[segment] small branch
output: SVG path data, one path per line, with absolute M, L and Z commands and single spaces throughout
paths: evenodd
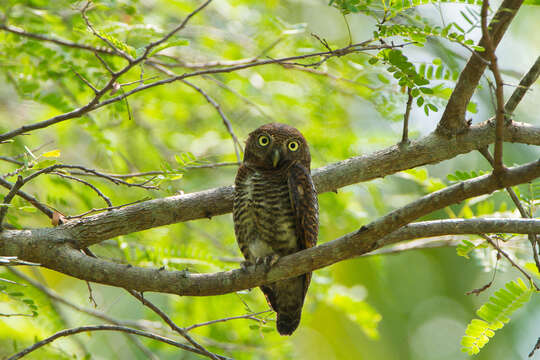
M 530 358 L 534 355 L 535 351 L 540 349 L 540 337 L 539 337 L 536 344 L 535 345 L 533 349 L 528 355 L 529 359 Z
M 237 316 L 224 318 L 205 322 L 197 324 L 192 325 L 185 328 L 183 329 L 187 332 L 199 327 L 211 325 L 217 323 L 226 322 L 231 320 L 242 319 L 248 319 L 263 323 L 267 322 L 263 319 L 258 318 L 255 316 L 265 313 L 272 312 L 272 310 L 267 310 L 259 312 L 243 315 Z
M 83 76 L 73 69 L 73 71 L 77 76 L 82 81 L 89 87 L 91 88 L 94 93 L 94 94 L 98 94 L 99 91 L 85 78 Z
M 498 253 L 506 258 L 511 264 L 514 267 L 522 273 L 531 283 L 535 287 L 536 291 L 540 291 L 540 288 L 536 284 L 533 279 L 532 276 L 519 265 L 515 262 L 513 260 L 509 255 L 496 244 L 490 236 L 484 235 L 480 235 L 489 242 L 492 247 L 496 249 Z
M 138 177 L 153 176 L 167 174 L 171 174 L 171 172 L 163 171 L 149 171 L 145 172 L 140 172 L 124 174 L 115 174 L 99 172 L 102 174 L 111 177 L 119 179 L 125 179 Z M 236 162 L 224 162 L 220 163 L 214 163 L 197 165 L 187 166 L 182 168 L 182 170 L 187 170 L 208 169 L 229 166 L 238 166 L 242 163 Z M 80 176 L 97 176 L 91 173 L 77 172 L 72 172 L 72 174 Z
M 206 356 L 208 356 L 199 350 L 190 346 L 177 342 L 173 340 L 156 334 L 127 327 L 115 325 L 93 325 L 89 326 L 83 326 L 75 328 L 62 330 L 43 340 L 38 342 L 22 351 L 15 354 L 6 359 L 9 360 L 16 360 L 21 358 L 45 345 L 49 344 L 59 338 L 69 336 L 83 332 L 100 331 L 113 331 L 124 332 L 145 337 L 171 345 L 184 350 Z M 224 360 L 228 358 L 219 356 L 219 358 Z
M 116 74 L 115 73 L 110 67 L 106 61 L 96 52 L 94 52 L 94 54 L 96 57 L 102 64 L 108 72 L 112 75 Z
M 531 86 L 535 83 L 538 78 L 540 74 L 540 55 L 528 72 L 521 80 L 518 87 L 515 90 L 507 102 L 505 106 L 505 113 L 509 115 L 513 113 L 515 109 Z
M 81 10 L 81 15 L 84 21 L 93 34 L 101 40 L 111 48 L 113 53 L 117 54 L 127 60 L 131 63 L 133 61 L 132 57 L 125 52 L 123 50 L 119 49 L 106 38 L 104 37 L 97 31 L 95 29 L 89 20 L 87 16 L 86 12 L 91 9 L 90 6 L 93 3 L 89 0 L 88 0 L 84 6 Z
M 10 314 L 4 313 L 0 313 L 0 317 L 34 317 L 34 315 L 32 314 L 22 314 L 16 313 Z
M 36 199 L 36 198 L 29 194 L 21 190 L 17 190 L 17 195 L 21 197 L 27 201 L 43 213 L 50 218 L 52 218 L 53 214 L 53 212 L 47 205 L 43 204 Z M 11 183 L 1 178 L 0 179 L 0 186 L 3 186 L 4 188 L 11 189 L 13 188 L 14 184 Z
M 146 58 L 151 50 L 153 48 L 163 43 L 176 33 L 184 28 L 192 17 L 205 8 L 212 0 L 207 0 L 197 8 L 187 15 L 185 19 L 177 27 L 172 30 L 167 34 L 160 39 L 147 45 L 145 48 L 145 52 L 142 57 Z
M 505 170 L 503 162 L 503 138 L 505 111 L 504 103 L 503 84 L 502 78 L 499 70 L 497 57 L 495 53 L 495 46 L 488 28 L 487 21 L 489 2 L 488 0 L 483 0 L 481 11 L 481 24 L 486 54 L 490 62 L 489 66 L 495 79 L 496 107 L 496 113 L 495 120 L 496 124 L 495 131 L 494 158 L 494 162 L 493 166 L 495 175 Z
M 146 326 L 143 322 L 135 321 L 122 321 L 115 319 L 100 311 L 94 309 L 83 307 L 70 301 L 64 296 L 62 296 L 46 286 L 31 278 L 21 271 L 16 269 L 11 266 L 7 266 L 7 269 L 17 277 L 25 281 L 40 291 L 53 300 L 58 302 L 76 311 L 84 313 L 112 324 L 124 326 L 142 328 Z
M 59 39 L 52 38 L 44 35 L 31 33 L 24 31 L 23 29 L 5 24 L 0 24 L 0 29 L 17 35 L 41 41 L 50 42 L 63 46 L 72 48 L 85 50 L 90 51 L 97 53 L 102 53 L 111 55 L 113 52 L 107 48 L 101 47 L 95 47 L 88 45 L 76 43 L 70 41 Z
M 112 206 L 103 208 L 92 209 L 81 214 L 72 216 L 64 216 L 65 219 L 69 220 L 83 217 L 90 214 L 98 212 L 108 211 L 116 209 L 118 209 L 131 205 L 139 203 L 145 201 L 150 200 L 150 198 L 144 198 L 139 200 L 124 204 L 116 206 Z
M 102 96 L 111 89 L 117 78 L 125 73 L 138 63 L 144 60 L 142 57 L 135 60 L 114 75 L 104 88 L 100 90 L 98 95 L 85 105 L 77 109 L 71 111 L 51 118 L 47 120 L 28 125 L 23 126 L 0 135 L 0 141 L 7 140 L 24 133 L 43 128 L 71 119 L 80 117 L 92 111 L 102 107 L 119 101 L 134 94 L 150 88 L 186 79 L 192 77 L 209 74 L 226 73 L 245 69 L 256 66 L 285 63 L 289 61 L 320 56 L 325 57 L 325 61 L 332 57 L 340 57 L 352 53 L 374 50 L 403 47 L 409 45 L 408 43 L 393 45 L 384 45 L 360 46 L 365 43 L 360 43 L 330 52 L 321 52 L 277 59 L 266 60 L 262 60 L 247 64 L 215 69 L 210 69 L 181 74 L 158 81 L 143 85 L 124 93 L 100 102 L 99 101 Z
M 505 189 L 523 218 L 531 218 L 530 214 L 527 213 L 513 189 L 510 187 L 506 187 Z M 532 247 L 533 258 L 534 258 L 538 271 L 540 271 L 540 261 L 537 249 L 538 243 L 537 235 L 534 233 L 529 233 L 528 237 Z M 487 148 L 483 148 L 478 151 L 486 158 L 489 163 L 493 166 L 494 160 Z
M 53 171 L 51 173 L 61 177 L 64 178 L 73 180 L 81 183 L 89 187 L 99 196 L 106 202 L 109 207 L 113 207 L 112 203 L 109 198 L 105 195 L 96 187 L 90 183 L 86 181 L 73 176 L 68 175 Z
M 465 119 L 466 109 L 487 65 L 480 56 L 472 55 L 461 73 L 446 107 L 437 127 L 437 133 L 449 137 L 456 134 L 461 130 L 467 127 Z M 492 30 L 489 32 L 494 48 L 498 45 L 518 10 L 521 6 L 524 0 L 504 0 L 499 7 L 487 28 Z M 478 45 L 485 48 L 485 39 L 484 37 L 479 41 Z
M 164 320 L 164 321 L 171 329 L 179 334 L 183 337 L 197 349 L 213 360 L 218 360 L 219 356 L 208 351 L 203 346 L 198 343 L 183 329 L 179 327 L 160 309 L 154 304 L 148 300 L 142 295 L 133 290 L 125 288 L 125 290 L 131 295 L 140 301 L 144 305 L 150 309 L 160 317 Z M 87 248 L 83 249 L 83 251 L 85 254 L 93 258 L 97 258 L 92 251 Z
M 19 175 L 16 182 L 8 193 L 4 198 L 3 203 L 0 207 L 0 231 L 2 231 L 2 225 L 4 218 L 6 215 L 8 210 L 8 206 L 20 188 L 24 185 L 24 181 L 23 177 Z
M 130 183 L 115 177 L 97 171 L 83 166 L 77 165 L 59 164 L 55 164 L 40 170 L 26 178 L 25 182 L 32 180 L 33 178 L 42 174 L 43 173 L 48 173 L 53 172 L 58 169 L 75 169 L 80 170 L 98 177 L 108 180 L 117 185 L 121 184 L 130 187 L 140 187 L 146 189 L 159 189 L 155 186 L 146 185 L 143 183 Z
M 202 89 L 190 82 L 186 80 L 181 80 L 181 81 L 201 94 L 216 110 L 221 118 L 223 123 L 225 126 L 227 131 L 231 137 L 233 141 L 233 145 L 238 163 L 242 161 L 240 154 L 240 151 L 242 151 L 242 147 L 240 142 L 234 132 L 232 126 L 230 122 L 222 110 L 220 105 Z M 177 76 L 169 70 L 158 65 L 151 65 L 155 68 L 160 71 L 165 73 L 170 76 Z
M 184 83 L 194 89 L 198 92 L 215 108 L 222 120 L 225 126 L 227 131 L 231 137 L 233 141 L 233 145 L 238 163 L 242 161 L 241 157 L 240 152 L 242 148 L 241 144 L 234 132 L 231 124 L 229 120 L 223 112 L 220 105 L 211 97 L 203 90 L 192 83 L 185 80 L 182 80 Z
M 17 165 L 22 166 L 24 165 L 24 162 L 16 160 L 16 159 L 9 157 L 4 156 L 0 156 L 0 160 L 12 163 Z
M 190 343 L 197 349 L 213 360 L 217 360 L 222 357 L 218 355 L 210 352 L 197 342 L 188 334 L 186 330 L 177 326 L 164 312 L 151 302 L 149 300 L 145 299 L 143 295 L 138 293 L 134 290 L 126 289 L 131 295 L 140 301 L 144 305 L 149 308 L 160 317 L 161 317 L 164 321 L 171 329 L 179 334 Z
M 404 115 L 403 128 L 401 144 L 404 145 L 408 143 L 409 143 L 408 136 L 408 124 L 413 98 L 410 87 L 407 88 L 408 101 L 407 99 L 406 110 Z

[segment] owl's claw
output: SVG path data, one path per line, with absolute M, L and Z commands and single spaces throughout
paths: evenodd
M 250 260 L 245 260 L 240 263 L 241 270 L 243 271 L 247 271 L 247 268 L 252 265 L 253 265 L 253 262 L 249 261 Z
M 279 259 L 279 255 L 275 254 L 256 258 L 255 263 L 257 265 L 263 265 L 267 270 L 275 264 L 276 264 Z

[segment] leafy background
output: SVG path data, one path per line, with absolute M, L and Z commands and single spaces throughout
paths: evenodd
M 190 80 L 218 101 L 240 139 L 265 122 L 278 121 L 297 126 L 310 142 L 314 168 L 398 143 L 407 96 L 400 81 L 418 88 L 411 117 L 410 134 L 413 139 L 434 129 L 460 69 L 470 54 L 460 43 L 478 39 L 479 6 L 445 2 L 420 5 L 386 4 L 390 19 L 380 27 L 382 3 L 347 1 L 271 1 L 219 0 L 200 13 L 173 39 L 177 44 L 161 51 L 164 63 L 175 57 L 190 63 L 241 59 L 258 56 L 276 58 L 325 50 L 313 32 L 335 49 L 376 36 L 391 42 L 420 41 L 420 46 L 407 46 L 402 52 L 361 53 L 332 59 L 317 68 L 288 68 L 275 64 Z M 486 248 L 473 249 L 468 260 L 451 247 L 356 258 L 316 272 L 307 299 L 300 328 L 290 339 L 278 336 L 272 321 L 262 324 L 248 320 L 236 320 L 195 329 L 193 334 L 212 349 L 242 359 L 466 359 L 459 343 L 476 311 L 496 290 L 519 275 L 500 261 L 493 286 L 478 296 L 464 294 L 491 281 L 496 253 Z M 20 156 L 22 161 L 34 161 L 27 149 L 32 149 L 39 167 L 44 161 L 77 164 L 111 173 L 163 170 L 161 176 L 132 179 L 159 185 L 159 191 L 114 185 L 95 178 L 85 177 L 109 196 L 115 205 L 232 184 L 237 166 L 197 169 L 189 166 L 236 161 L 233 144 L 217 112 L 201 95 L 182 83 L 176 82 L 148 90 L 84 116 L 14 139 L 13 143 L 1 145 L 3 156 Z M 94 94 L 76 75 L 75 70 L 98 87 L 105 84 L 108 74 L 92 53 L 41 42 L 0 31 L 0 132 L 45 119 L 85 104 Z M 207 272 L 238 268 L 238 254 L 230 214 L 209 219 L 178 224 L 123 236 L 91 248 L 102 257 L 144 266 Z M 426 193 L 445 186 L 472 171 L 490 170 L 489 164 L 473 152 L 436 165 L 420 168 L 320 195 L 321 221 L 320 242 L 332 240 Z M 0 266 L 0 277 L 17 283 L 0 282 L 0 313 L 28 313 L 34 317 L 0 317 L 0 356 L 6 356 L 63 328 L 101 322 L 88 316 L 56 304 Z M 176 26 L 199 3 L 184 1 L 123 1 L 96 1 L 88 16 L 96 28 L 132 52 Z M 1 0 L 0 19 L 25 30 L 97 46 L 105 45 L 87 29 L 78 11 L 84 3 L 37 0 L 29 1 Z M 181 326 L 268 309 L 261 292 L 257 290 L 206 298 L 146 294 Z M 540 7 L 522 8 L 497 52 L 506 83 L 514 85 L 540 52 L 540 34 L 537 30 Z M 85 350 L 95 359 L 147 358 L 125 335 L 114 333 L 90 333 L 60 340 L 30 355 L 34 359 L 85 357 Z M 540 334 L 540 299 L 533 297 L 478 355 L 478 359 L 523 359 Z M 27 185 L 24 189 L 67 216 L 107 206 L 89 187 L 49 174 Z M 159 320 L 123 290 L 91 284 L 98 309 L 121 320 Z M 433 213 L 423 220 L 451 217 L 498 216 L 517 211 L 505 193 L 498 192 Z M 91 308 L 86 283 L 44 269 L 24 268 L 24 272 L 47 284 L 68 300 Z M 6 219 L 16 227 L 38 227 L 51 225 L 48 219 L 17 198 Z M 493 106 L 485 78 L 467 113 L 475 124 L 493 115 Z M 538 91 L 529 92 L 517 110 L 516 120 L 540 125 Z M 504 160 L 507 165 L 536 160 L 540 151 L 530 146 L 505 144 Z M 142 342 L 162 359 L 199 357 L 143 338 Z M 136 67 L 121 82 L 164 76 L 148 67 Z M 512 254 L 526 262 L 528 244 L 524 237 L 513 237 Z M 120 69 L 124 61 L 111 56 L 104 56 L 114 69 Z M 15 171 L 15 165 L 0 161 L 1 174 Z M 534 199 L 527 186 L 519 188 L 523 200 Z M 413 38 L 409 25 L 421 29 Z M 45 153 L 58 149 L 59 158 Z M 438 37 L 429 37 L 438 25 Z M 178 66 L 177 73 L 191 70 Z M 350 27 L 350 40 L 343 12 Z M 448 32 L 457 34 L 450 42 Z

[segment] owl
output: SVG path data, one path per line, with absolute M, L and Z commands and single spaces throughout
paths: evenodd
M 238 171 L 235 181 L 233 216 L 236 239 L 246 262 L 242 265 L 263 264 L 269 268 L 281 257 L 316 245 L 318 230 L 318 204 L 316 191 L 310 173 L 310 165 L 311 159 L 308 145 L 302 134 L 296 128 L 283 124 L 271 123 L 262 126 L 250 133 L 247 140 L 243 162 Z M 277 313 L 277 330 L 282 335 L 291 335 L 298 326 L 300 321 L 302 308 L 311 277 L 311 272 L 300 276 L 268 284 L 260 287 L 272 309 Z

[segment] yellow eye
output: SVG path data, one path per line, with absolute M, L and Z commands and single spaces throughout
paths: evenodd
M 289 150 L 295 152 L 293 151 L 297 151 L 300 145 L 299 144 L 297 141 L 291 141 L 290 143 L 289 141 L 288 148 Z
M 259 144 L 264 147 L 268 145 L 270 142 L 270 141 L 269 137 L 265 135 L 261 135 L 260 137 L 259 135 L 258 142 Z

